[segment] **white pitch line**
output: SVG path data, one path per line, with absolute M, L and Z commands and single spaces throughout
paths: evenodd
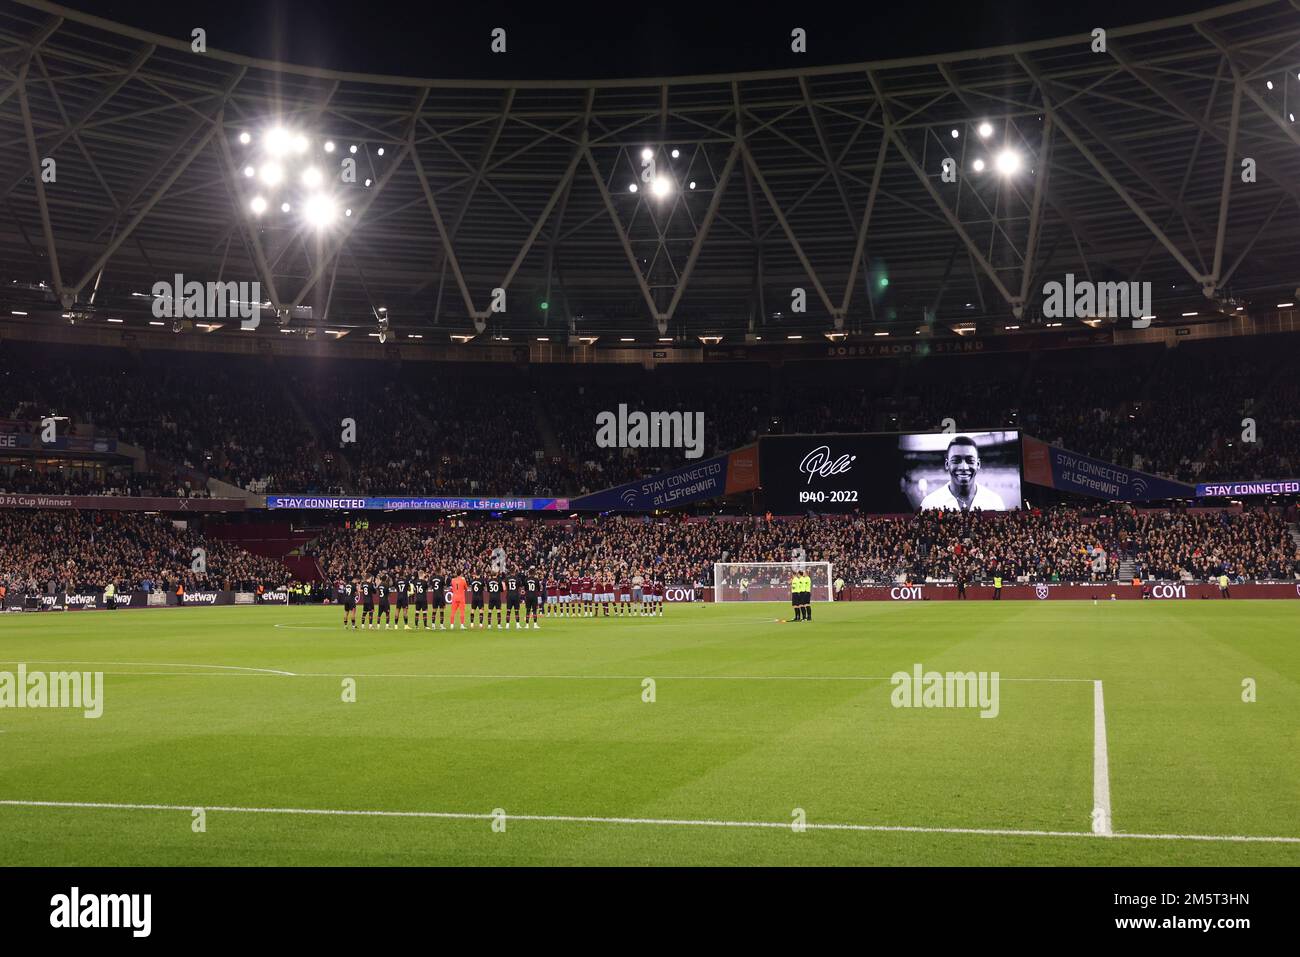
M 262 678 L 295 677 L 299 676 L 291 673 L 267 671 L 245 672 L 212 671 L 200 672 L 187 672 L 105 671 L 105 676 L 160 677 L 191 677 Z
M 1107 741 L 1102 680 L 1095 680 L 1094 685 L 1094 759 L 1093 782 L 1094 832 L 1104 836 L 1113 835 Z
M 26 661 L 27 664 L 83 664 L 117 666 L 192 667 L 232 670 L 200 672 L 107 672 L 108 675 L 121 676 L 250 677 L 277 676 L 308 678 L 353 678 L 463 680 L 626 680 L 641 681 L 648 676 L 660 680 L 723 681 L 820 681 L 889 682 L 893 676 L 837 675 L 674 675 L 652 674 L 501 674 L 479 673 L 372 673 L 356 672 L 322 673 L 294 672 L 272 669 L 190 663 L 115 662 L 65 661 Z M 1002 681 L 1053 683 L 1094 683 L 1094 679 L 1066 677 L 1004 677 Z
M 465 812 L 287 808 L 129 803 L 37 801 L 0 799 L 0 806 L 39 808 L 192 812 L 196 809 L 217 813 L 458 820 L 495 820 L 498 816 L 492 813 Z M 807 829 L 832 831 L 1066 838 L 1092 838 L 1104 836 L 1111 839 L 1176 840 L 1220 842 L 1300 844 L 1300 837 L 1240 835 L 1123 834 L 1098 835 L 1089 832 L 1002 828 L 967 828 L 808 822 Z M 792 830 L 791 822 L 737 821 L 710 819 L 656 818 L 505 813 L 505 820 L 562 823 Z
M 133 666 L 218 669 L 228 671 L 247 672 L 291 676 L 297 676 L 292 672 L 274 669 L 226 665 L 217 665 L 193 662 L 183 663 L 150 662 L 142 661 L 102 661 L 80 660 L 14 660 L 0 661 L 5 664 L 71 665 Z
M 892 680 L 892 676 L 862 676 L 858 675 L 836 676 L 806 675 L 665 675 L 649 669 L 644 674 L 497 674 L 475 673 L 385 673 L 377 674 L 355 673 L 295 673 L 295 677 L 341 678 L 405 678 L 493 680 L 642 680 L 646 677 L 653 677 L 658 680 L 788 681 L 842 681 L 887 682 Z M 1091 683 L 1094 679 L 1046 677 L 1001 677 L 1001 681 Z

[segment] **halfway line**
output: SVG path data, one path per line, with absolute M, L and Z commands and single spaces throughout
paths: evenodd
M 1108 765 L 1108 754 L 1102 681 L 1097 679 L 1094 683 L 1094 794 L 1093 802 L 1094 812 L 1093 828 L 1095 832 L 1108 837 L 1113 833 L 1112 826 L 1109 770 Z

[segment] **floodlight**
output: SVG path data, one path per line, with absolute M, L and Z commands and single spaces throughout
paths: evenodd
M 315 194 L 308 198 L 303 209 L 304 215 L 309 224 L 318 227 L 326 226 L 336 218 L 337 210 L 334 202 L 327 194 Z
M 290 147 L 290 138 L 288 132 L 281 127 L 276 127 L 267 131 L 264 137 L 264 145 L 267 150 L 274 155 L 279 155 L 288 151 Z
M 996 165 L 998 172 L 1004 175 L 1010 175 L 1016 172 L 1020 168 L 1021 162 L 1020 156 L 1014 151 L 1010 149 L 1005 149 L 996 156 Z

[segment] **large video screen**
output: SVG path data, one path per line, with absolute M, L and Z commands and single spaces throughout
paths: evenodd
M 933 509 L 999 511 L 1017 509 L 1022 505 L 1020 467 L 1020 434 L 1016 430 L 945 433 L 913 433 L 839 434 L 763 437 L 760 446 L 760 472 L 764 508 L 776 514 L 798 514 L 810 511 L 835 512 L 894 513 Z

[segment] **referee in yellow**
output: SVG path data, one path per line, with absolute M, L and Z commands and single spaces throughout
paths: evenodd
M 796 572 L 791 576 L 791 599 L 795 621 L 811 621 L 810 599 L 811 585 L 811 578 L 804 573 Z

